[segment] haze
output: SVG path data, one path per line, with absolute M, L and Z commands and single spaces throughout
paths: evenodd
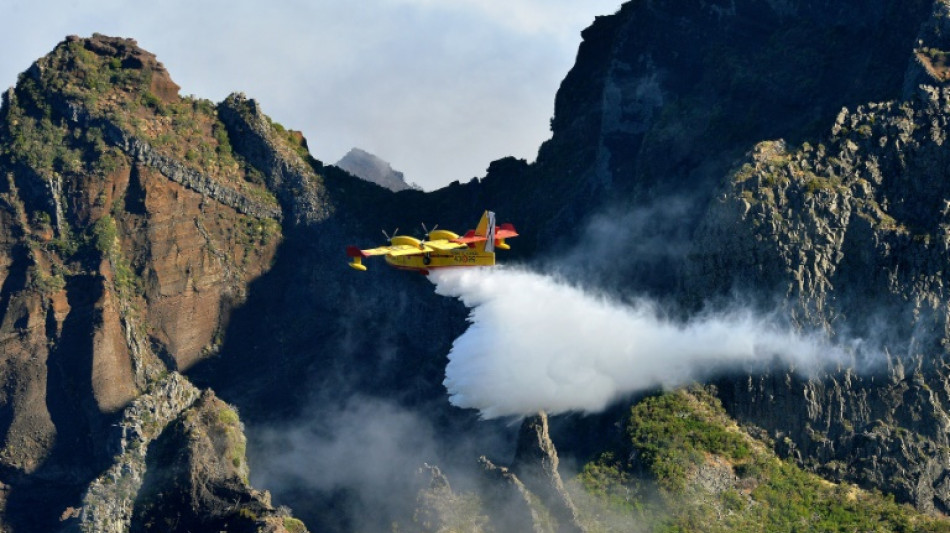
M 581 32 L 599 15 L 613 14 L 621 0 L 459 0 L 448 2 L 432 0 L 296 1 L 265 4 L 248 0 L 139 2 L 100 0 L 90 2 L 5 0 L 0 5 L 0 84 L 14 86 L 17 76 L 69 34 L 88 36 L 95 32 L 136 39 L 142 47 L 156 54 L 182 89 L 180 93 L 218 101 L 238 90 L 259 101 L 267 114 L 288 128 L 303 130 L 315 157 L 332 164 L 355 145 L 379 156 L 427 191 L 483 175 L 490 161 L 509 155 L 533 160 L 540 143 L 547 138 L 557 87 L 574 62 Z

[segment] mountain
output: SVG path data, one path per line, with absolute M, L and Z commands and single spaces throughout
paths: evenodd
M 65 526 L 99 531 L 128 530 L 133 514 L 141 508 L 139 488 L 148 481 L 151 443 L 165 440 L 173 448 L 202 447 L 201 438 L 210 438 L 230 454 L 211 475 L 201 474 L 202 492 L 191 492 L 196 510 L 227 492 L 228 510 L 201 517 L 206 528 L 220 523 L 247 530 L 282 521 L 281 513 L 248 485 L 240 421 L 229 407 L 196 389 L 180 373 L 218 350 L 228 315 L 246 299 L 248 282 L 267 270 L 281 240 L 281 219 L 320 217 L 318 201 L 312 214 L 283 208 L 264 180 L 290 178 L 291 169 L 266 177 L 231 150 L 226 127 L 211 102 L 182 98 L 163 65 L 133 41 L 97 35 L 89 39 L 70 37 L 20 76 L 16 87 L 4 93 L 0 131 L 2 140 L 3 196 L 0 286 L 3 340 L 2 474 L 4 486 L 4 527 L 16 531 L 43 531 Z M 183 458 L 180 473 L 194 475 L 208 468 Z M 305 203 L 313 186 L 308 184 L 293 201 Z M 167 431 L 172 424 L 186 424 L 176 436 Z
M 302 135 L 271 121 L 253 99 L 235 93 L 219 103 L 181 95 L 165 67 L 130 39 L 69 37 L 21 75 L 0 108 L 0 508 L 1 528 L 12 531 L 181 531 L 205 529 L 246 531 L 521 531 L 839 529 L 948 531 L 948 460 L 946 218 L 947 32 L 950 4 L 939 1 L 723 2 L 629 2 L 585 29 L 577 60 L 557 92 L 551 135 L 532 164 L 510 157 L 491 163 L 485 177 L 434 191 L 390 191 L 312 158 Z M 557 274 L 616 299 L 654 298 L 671 317 L 686 318 L 735 301 L 785 317 L 797 328 L 823 330 L 842 343 L 864 338 L 881 354 L 808 375 L 786 365 L 713 375 L 707 383 L 673 391 L 646 391 L 594 415 L 529 416 L 519 425 L 450 406 L 442 384 L 452 342 L 466 330 L 469 310 L 459 301 L 437 295 L 425 278 L 381 268 L 360 275 L 345 267 L 344 245 L 377 242 L 380 228 L 414 228 L 421 222 L 465 230 L 488 207 L 521 232 L 506 260 Z
M 352 148 L 345 156 L 335 163 L 336 166 L 358 177 L 396 192 L 407 189 L 412 187 L 405 180 L 403 173 L 393 169 L 389 163 L 374 155 L 358 148 Z

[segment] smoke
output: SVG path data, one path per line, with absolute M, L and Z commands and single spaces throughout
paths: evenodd
M 419 469 L 426 464 L 438 465 L 449 478 L 456 489 L 471 490 L 478 478 L 476 458 L 480 453 L 496 453 L 512 448 L 511 435 L 498 435 L 499 425 L 483 424 L 465 434 L 438 426 L 423 413 L 384 399 L 356 395 L 348 397 L 337 406 L 315 401 L 310 411 L 298 418 L 255 427 L 248 448 L 253 486 L 268 487 L 278 502 L 286 504 L 315 531 L 389 531 L 394 523 L 412 524 L 419 490 L 426 488 L 429 478 Z
M 471 309 L 469 328 L 453 342 L 444 382 L 453 406 L 478 409 L 484 418 L 530 415 L 540 410 L 553 414 L 574 411 L 592 413 L 634 393 L 664 387 L 674 387 L 730 370 L 760 371 L 781 363 L 807 375 L 827 366 L 850 361 L 850 351 L 820 335 L 795 332 L 773 316 L 761 317 L 745 308 L 703 314 L 683 322 L 665 316 L 655 303 L 644 299 L 627 305 L 583 290 L 552 277 L 513 268 L 496 267 L 492 269 L 451 269 L 435 271 L 430 275 L 438 294 L 458 298 Z

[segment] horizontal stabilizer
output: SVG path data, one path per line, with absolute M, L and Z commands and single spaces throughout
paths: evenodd
M 364 254 L 361 249 L 355 246 L 346 246 L 346 253 L 348 257 L 368 257 L 368 254 Z
M 511 238 L 516 237 L 519 235 L 511 223 L 503 223 L 500 227 L 496 228 L 495 235 L 496 240 Z M 482 235 L 477 235 L 475 230 L 469 230 L 465 235 L 451 241 L 463 244 L 470 244 L 487 241 L 487 237 Z
M 496 229 L 495 238 L 498 239 L 503 239 L 517 237 L 518 235 L 514 227 L 511 223 L 503 223 L 500 227 Z
M 484 242 L 487 237 L 476 235 L 475 230 L 470 230 L 463 236 L 458 238 L 453 241 L 462 244 L 470 244 L 480 242 Z

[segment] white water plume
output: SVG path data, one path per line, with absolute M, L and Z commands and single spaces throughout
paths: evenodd
M 762 370 L 778 362 L 807 374 L 825 365 L 846 362 L 847 352 L 831 344 L 823 335 L 797 333 L 744 309 L 700 316 L 683 323 L 665 318 L 654 303 L 643 301 L 628 305 L 592 294 L 551 277 L 509 267 L 435 270 L 430 274 L 438 294 L 458 298 L 471 309 L 469 328 L 453 342 L 444 382 L 454 406 L 478 409 L 485 418 L 529 415 L 541 410 L 554 414 L 571 411 L 597 412 L 627 395 L 660 387 L 675 387 L 731 369 Z

